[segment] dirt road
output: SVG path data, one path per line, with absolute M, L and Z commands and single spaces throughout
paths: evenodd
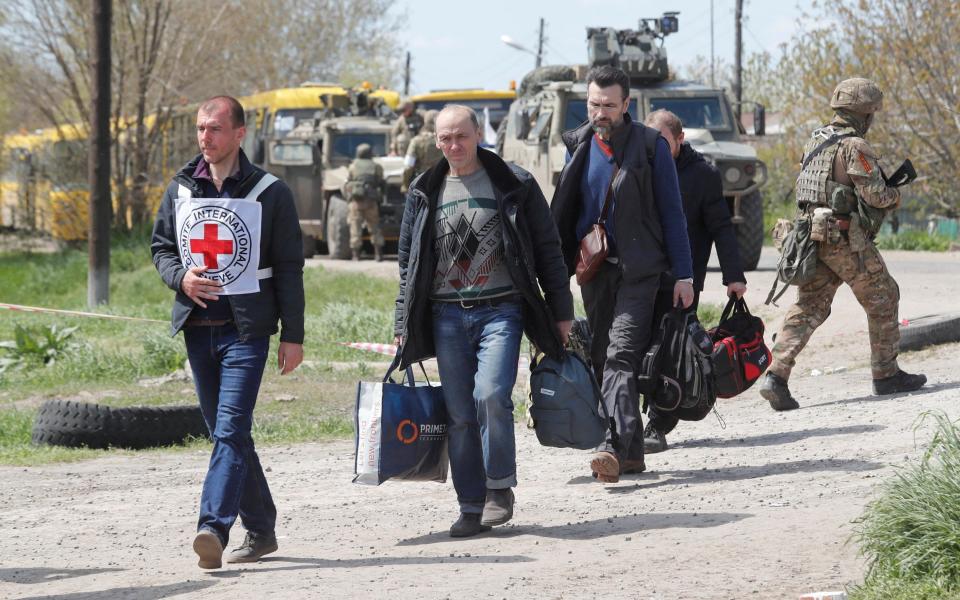
M 931 383 L 917 394 L 877 399 L 870 395 L 865 318 L 847 291 L 841 292 L 832 315 L 802 357 L 791 385 L 803 408 L 783 415 L 772 411 L 754 390 L 719 405 L 726 428 L 713 415 L 698 423 L 683 423 L 671 437 L 669 452 L 648 457 L 648 473 L 625 477 L 619 484 L 601 485 L 590 480 L 586 453 L 539 447 L 532 432 L 518 425 L 519 487 L 514 521 L 473 540 L 451 540 L 445 531 L 457 514 L 451 485 L 388 483 L 376 488 L 351 485 L 352 445 L 345 442 L 260 449 L 280 511 L 280 552 L 259 564 L 209 573 L 198 570 L 190 547 L 206 454 L 158 453 L 39 468 L 0 468 L 0 598 L 237 598 L 581 598 L 620 597 L 654 599 L 796 598 L 802 592 L 835 589 L 862 579 L 863 565 L 849 539 L 851 523 L 895 467 L 919 456 L 929 429 L 913 430 L 914 419 L 926 410 L 943 410 L 956 420 L 960 415 L 956 344 L 902 356 L 905 369 L 926 371 Z M 902 288 L 904 316 L 960 310 L 960 256 L 892 253 L 887 258 Z M 750 275 L 753 304 L 759 304 L 773 273 L 764 270 Z M 783 309 L 761 310 L 773 334 Z M 838 372 L 811 377 L 811 369 L 839 368 Z M 707 287 L 718 287 L 719 273 L 710 273 Z

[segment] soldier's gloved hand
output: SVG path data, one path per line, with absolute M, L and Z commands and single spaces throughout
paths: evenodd
M 213 280 L 201 276 L 201 274 L 207 271 L 209 267 L 193 267 L 189 269 L 181 282 L 181 290 L 195 303 L 203 308 L 207 308 L 207 304 L 203 300 L 219 301 L 218 294 L 222 288 L 221 284 Z

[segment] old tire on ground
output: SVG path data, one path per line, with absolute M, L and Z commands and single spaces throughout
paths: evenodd
M 146 407 L 113 408 L 97 404 L 59 399 L 46 401 L 39 409 L 32 429 L 32 443 L 40 444 L 101 449 L 109 447 L 142 448 L 181 443 L 190 436 L 200 437 L 209 435 L 198 406 Z
M 928 346 L 956 342 L 960 342 L 960 312 L 941 315 L 930 315 L 908 320 L 908 325 L 900 325 L 900 350 L 905 351 L 918 350 Z
M 317 241 L 315 237 L 311 235 L 306 234 L 302 234 L 303 258 L 310 258 L 315 255 L 317 248 Z
M 348 205 L 340 196 L 334 195 L 329 199 L 326 228 L 328 253 L 331 258 L 345 260 L 351 257 L 349 241 L 349 225 L 347 219 Z
M 740 213 L 744 220 L 736 226 L 738 244 L 742 265 L 744 271 L 751 271 L 757 268 L 760 259 L 763 243 L 764 231 L 762 197 L 758 191 L 741 198 Z

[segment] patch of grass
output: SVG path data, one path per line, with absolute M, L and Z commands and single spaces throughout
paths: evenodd
M 895 234 L 880 235 L 877 239 L 877 245 L 880 249 L 889 250 L 928 251 L 942 252 L 949 251 L 952 241 L 946 237 L 917 230 L 905 230 Z
M 903 598 L 956 598 L 960 589 L 960 501 L 960 430 L 943 412 L 923 414 L 916 427 L 932 417 L 936 426 L 933 437 L 920 462 L 898 471 L 895 477 L 884 486 L 880 498 L 870 503 L 857 523 L 853 539 L 859 544 L 861 554 L 867 558 L 869 566 L 864 584 L 855 590 L 851 600 Z
M 725 305 L 718 304 L 702 303 L 698 305 L 697 316 L 704 329 L 709 329 L 716 326 L 719 322 L 722 313 Z

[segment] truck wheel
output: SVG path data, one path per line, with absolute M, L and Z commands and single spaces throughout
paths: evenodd
M 112 408 L 98 404 L 59 399 L 43 402 L 37 413 L 32 432 L 32 443 L 73 447 L 85 447 L 99 449 L 111 447 L 142 448 L 180 443 L 190 436 L 207 437 L 208 432 L 198 406 L 138 407 Z
M 348 205 L 340 196 L 334 195 L 329 198 L 326 228 L 328 253 L 331 258 L 345 260 L 351 257 L 349 242 L 349 227 L 347 219 Z
M 736 226 L 739 251 L 744 271 L 751 271 L 757 269 L 762 249 L 764 236 L 763 225 L 763 214 L 762 197 L 758 191 L 742 198 L 740 206 L 743 222 Z
M 899 347 L 901 351 L 913 351 L 929 346 L 956 342 L 960 341 L 960 313 L 925 316 L 907 320 L 908 325 L 899 325 L 901 337 Z
M 303 256 L 305 258 L 310 258 L 315 255 L 317 247 L 317 242 L 315 237 L 307 234 L 302 234 Z

